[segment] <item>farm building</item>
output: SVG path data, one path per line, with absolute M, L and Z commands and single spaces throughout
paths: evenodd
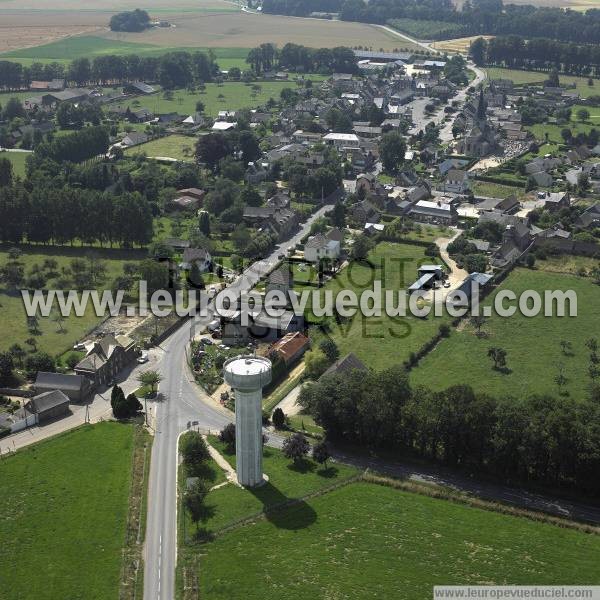
M 30 401 L 25 404 L 25 410 L 34 415 L 38 424 L 42 424 L 53 419 L 65 416 L 69 411 L 69 399 L 61 390 L 52 390 L 54 391 L 45 392 L 34 397 Z
M 90 381 L 85 377 L 81 375 L 71 375 L 58 373 L 44 372 L 38 372 L 33 388 L 38 395 L 49 391 L 58 390 L 62 391 L 73 403 L 80 403 L 85 401 L 91 395 Z

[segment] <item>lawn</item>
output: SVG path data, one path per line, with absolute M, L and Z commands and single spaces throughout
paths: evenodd
M 0 304 L 2 308 L 2 318 L 0 322 L 0 351 L 6 350 L 15 342 L 23 346 L 24 339 L 35 337 L 38 349 L 58 356 L 71 347 L 101 321 L 101 317 L 96 316 L 90 303 L 84 316 L 80 317 L 73 315 L 63 321 L 62 331 L 52 317 L 38 317 L 40 334 L 32 336 L 28 330 L 25 309 L 20 293 L 8 292 L 3 286 L 0 290 Z M 98 248 L 88 249 L 77 247 L 54 247 L 20 245 L 22 254 L 18 262 L 23 265 L 26 277 L 34 265 L 42 266 L 45 259 L 55 259 L 58 264 L 58 272 L 63 267 L 68 267 L 73 258 L 83 259 L 91 252 L 97 256 L 106 267 L 106 277 L 98 289 L 109 289 L 116 277 L 122 275 L 124 263 L 141 260 L 142 253 L 134 251 L 102 249 Z M 0 266 L 4 266 L 9 260 L 6 245 L 0 248 Z M 52 289 L 53 278 L 48 278 L 48 289 Z
M 501 288 L 514 291 L 517 295 L 525 290 L 574 290 L 577 295 L 577 317 L 525 317 L 518 313 L 508 319 L 493 315 L 482 328 L 486 337 L 477 337 L 471 325 L 460 326 L 459 331 L 453 330 L 449 338 L 442 341 L 411 373 L 411 382 L 438 389 L 457 384 L 469 384 L 479 391 L 495 395 L 512 395 L 517 398 L 536 393 L 556 395 L 559 391 L 554 380 L 562 364 L 567 382 L 565 388 L 576 398 L 581 398 L 586 394 L 590 379 L 587 372 L 589 352 L 583 343 L 590 337 L 600 335 L 600 316 L 596 310 L 600 297 L 600 288 L 589 279 L 538 270 L 517 269 L 506 279 Z M 505 349 L 507 353 L 507 365 L 510 371 L 506 374 L 493 370 L 491 361 L 487 356 L 488 349 L 493 346 Z M 572 342 L 572 350 L 566 354 L 561 349 L 560 340 Z
M 25 178 L 26 172 L 26 160 L 30 153 L 22 152 L 0 152 L 0 158 L 6 158 L 10 160 L 12 164 L 13 170 L 13 174 L 18 177 Z
M 510 69 L 492 67 L 486 69 L 489 79 L 495 79 L 500 78 L 511 79 L 515 84 L 536 83 L 540 84 L 547 79 L 549 74 L 545 72 Z M 575 83 L 577 92 L 584 98 L 592 95 L 596 95 L 600 94 L 600 79 L 593 79 L 593 86 L 588 86 L 588 77 L 580 77 L 560 74 L 559 79 L 561 84 L 570 84 Z
M 239 597 L 239 589 L 247 600 L 314 598 L 342 598 L 349 599 L 388 598 L 430 600 L 433 585 L 496 584 L 500 585 L 599 584 L 600 576 L 597 567 L 600 556 L 600 537 L 575 531 L 364 482 L 357 482 L 281 511 L 270 518 L 232 531 L 204 546 L 198 564 L 201 597 L 210 600 L 222 600 Z
M 355 475 L 357 471 L 352 467 L 330 462 L 327 467 L 319 466 L 310 459 L 296 467 L 289 459 L 285 458 L 280 450 L 265 446 L 263 453 L 263 469 L 269 480 L 266 484 L 253 490 L 240 488 L 232 484 L 227 485 L 211 491 L 208 496 L 206 502 L 210 516 L 202 526 L 209 531 L 215 531 L 239 519 L 251 516 L 265 509 L 285 502 L 292 498 L 299 498 L 340 481 Z M 235 454 L 228 453 L 224 445 L 216 437 L 210 436 L 209 441 L 235 468 Z M 195 526 L 186 518 L 185 531 L 192 532 Z
M 170 135 L 149 142 L 144 144 L 129 148 L 124 152 L 127 155 L 142 153 L 149 157 L 168 157 L 187 162 L 193 162 L 194 151 L 196 138 L 182 135 Z
M 122 563 L 122 553 L 125 543 L 134 442 L 132 426 L 106 422 L 92 426 L 85 426 L 32 446 L 0 461 L 0 479 L 3 485 L 0 500 L 0 538 L 3 542 L 0 557 L 0 577 L 3 597 L 22 600 L 54 600 L 58 598 L 83 599 L 119 598 Z M 32 560 L 39 566 L 32 568 Z
M 437 318 L 432 316 L 422 319 L 411 315 L 404 317 L 388 317 L 383 308 L 381 317 L 364 317 L 359 311 L 351 321 L 338 324 L 330 318 L 331 336 L 337 343 L 341 356 L 352 352 L 368 366 L 376 370 L 380 370 L 399 363 L 408 358 L 409 354 L 418 350 L 436 334 L 441 323 L 447 322 L 447 317 Z M 383 290 L 394 290 L 397 304 L 398 293 L 402 294 L 417 278 L 417 270 L 420 265 L 440 262 L 424 254 L 424 247 L 419 245 L 387 243 L 380 243 L 370 254 L 369 258 L 375 268 L 368 267 L 365 263 L 352 263 L 324 286 L 324 290 L 332 290 L 334 299 L 338 291 L 346 289 L 353 290 L 359 295 L 363 290 L 372 289 L 374 281 L 381 280 Z M 316 318 L 310 315 L 311 320 Z

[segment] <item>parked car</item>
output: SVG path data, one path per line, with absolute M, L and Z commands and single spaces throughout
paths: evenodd
M 142 354 L 137 358 L 137 362 L 140 364 L 144 364 L 144 363 L 148 362 L 148 356 L 147 352 L 142 352 Z
M 85 345 L 82 343 L 77 343 L 73 346 L 73 350 L 78 351 L 85 351 L 86 349 Z

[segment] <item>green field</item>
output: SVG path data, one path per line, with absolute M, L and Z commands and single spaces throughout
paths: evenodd
M 265 485 L 254 490 L 243 489 L 232 484 L 213 490 L 209 493 L 206 502 L 210 516 L 201 526 L 208 531 L 215 531 L 239 519 L 251 516 L 266 508 L 274 506 L 293 498 L 298 498 L 357 474 L 355 469 L 345 465 L 329 463 L 328 468 L 317 465 L 308 459 L 304 465 L 295 468 L 289 459 L 285 458 L 279 450 L 265 446 L 263 453 L 263 470 L 270 479 Z M 230 454 L 217 438 L 211 437 L 210 442 L 235 468 L 235 454 Z M 188 537 L 196 528 L 187 518 L 184 526 Z
M 197 100 L 201 100 L 205 106 L 205 114 L 215 118 L 220 110 L 238 110 L 244 108 L 252 108 L 262 105 L 270 98 L 278 99 L 282 89 L 287 88 L 295 89 L 296 84 L 292 82 L 268 81 L 248 85 L 240 82 L 210 83 L 206 84 L 205 89 L 192 92 L 180 89 L 173 91 L 172 99 L 166 99 L 163 93 L 157 93 L 144 97 L 132 98 L 115 106 L 119 106 L 137 108 L 142 107 L 147 108 L 157 114 L 174 112 L 187 115 L 194 114 Z
M 72 315 L 63 322 L 63 332 L 51 317 L 38 317 L 41 334 L 32 336 L 28 330 L 25 309 L 20 295 L 0 287 L 0 304 L 2 308 L 2 318 L 0 322 L 0 352 L 5 350 L 15 343 L 22 345 L 26 338 L 35 337 L 38 349 L 54 355 L 61 354 L 72 347 L 74 343 L 100 322 L 102 318 L 95 316 L 91 302 L 88 306 L 85 316 L 79 317 Z M 140 260 L 142 256 L 140 252 L 114 250 L 95 248 L 86 250 L 78 247 L 19 246 L 23 253 L 18 262 L 23 265 L 27 277 L 33 264 L 41 266 L 44 260 L 49 258 L 57 260 L 59 272 L 62 267 L 68 267 L 72 258 L 84 258 L 90 251 L 99 257 L 106 266 L 106 277 L 99 289 L 109 289 L 115 277 L 122 275 L 123 263 Z M 5 246 L 0 249 L 0 266 L 4 266 L 9 260 L 7 252 L 9 247 Z M 49 279 L 50 286 L 53 280 Z
M 26 160 L 30 153 L 22 152 L 0 152 L 0 158 L 6 158 L 10 160 L 12 164 L 13 170 L 13 174 L 22 178 L 24 178 L 26 173 Z
M 380 370 L 402 362 L 411 352 L 415 352 L 436 334 L 441 323 L 447 322 L 447 317 L 437 318 L 430 317 L 422 319 L 413 316 L 399 317 L 388 317 L 383 309 L 381 317 L 364 317 L 359 311 L 350 322 L 338 325 L 331 319 L 331 336 L 337 343 L 341 356 L 351 352 L 373 369 Z M 406 289 L 417 279 L 417 268 L 422 264 L 429 264 L 440 262 L 424 255 L 425 247 L 418 245 L 387 243 L 380 243 L 370 254 L 369 258 L 376 268 L 372 269 L 364 264 L 354 263 L 340 272 L 335 279 L 325 285 L 323 290 L 332 290 L 334 299 L 337 292 L 345 289 L 354 290 L 359 296 L 363 290 L 372 289 L 374 280 L 381 280 L 383 290 L 393 290 L 397 296 L 398 292 Z
M 76 58 L 85 57 L 93 59 L 94 57 L 113 54 L 118 55 L 125 55 L 134 54 L 145 57 L 157 57 L 169 52 L 180 51 L 207 51 L 207 48 L 191 47 L 168 47 L 151 44 L 108 39 L 96 36 L 77 36 L 65 38 L 45 45 L 11 51 L 0 55 L 0 59 L 10 59 L 28 66 L 33 62 L 49 63 L 54 62 L 67 63 Z M 243 68 L 247 68 L 245 61 L 249 48 L 212 48 L 221 69 L 226 69 L 236 66 Z
M 2 597 L 23 600 L 87 599 L 118 598 L 129 501 L 133 445 L 133 426 L 106 422 L 93 426 L 86 426 L 29 447 L 0 461 L 0 479 L 3 485 L 0 500 L 0 538 L 3 542 L 0 557 L 0 579 L 2 583 Z
M 548 78 L 548 73 L 536 71 L 529 71 L 491 67 L 486 69 L 488 78 L 493 79 L 501 78 L 510 79 L 516 84 L 533 83 L 541 83 Z M 593 79 L 593 86 L 588 86 L 588 78 L 561 74 L 559 77 L 561 84 L 576 84 L 576 91 L 584 98 L 592 95 L 596 95 L 600 94 L 600 79 Z
M 229 532 L 203 547 L 199 561 L 200 597 L 212 600 L 237 598 L 242 588 L 247 600 L 315 598 L 430 600 L 433 585 L 452 584 L 599 584 L 600 576 L 597 567 L 600 556 L 600 538 L 587 534 L 364 482 L 352 484 L 281 511 L 267 519 Z
M 589 352 L 584 344 L 585 340 L 600 333 L 600 316 L 596 310 L 600 299 L 600 288 L 589 279 L 538 270 L 517 269 L 510 274 L 501 287 L 513 291 L 518 295 L 525 290 L 574 290 L 577 295 L 577 317 L 525 317 L 518 313 L 508 319 L 493 315 L 482 329 L 486 337 L 477 337 L 472 326 L 466 325 L 441 342 L 411 373 L 411 381 L 437 390 L 458 384 L 467 384 L 479 391 L 495 395 L 512 395 L 517 398 L 536 393 L 556 395 L 558 391 L 554 378 L 562 364 L 567 382 L 565 387 L 574 398 L 585 397 L 590 380 L 587 373 Z M 507 375 L 494 370 L 486 352 L 492 345 L 507 350 L 507 365 L 510 371 Z M 571 341 L 572 352 L 565 356 L 560 346 L 561 340 Z
M 573 135 L 580 133 L 587 133 L 593 128 L 599 129 L 600 125 L 600 107 L 596 107 L 579 105 L 572 106 L 571 119 L 568 125 L 561 125 L 542 123 L 544 124 L 537 124 L 527 127 L 534 135 L 536 139 L 545 140 L 545 134 L 548 133 L 548 139 L 553 142 L 564 143 L 561 132 L 567 126 L 572 131 Z M 590 116 L 586 121 L 582 122 L 577 119 L 577 112 L 580 108 L 588 111 Z
M 188 136 L 178 135 L 172 135 L 154 140 L 147 143 L 130 148 L 125 151 L 125 155 L 137 154 L 141 152 L 150 157 L 167 157 L 174 158 L 181 161 L 193 162 L 194 151 L 196 138 Z

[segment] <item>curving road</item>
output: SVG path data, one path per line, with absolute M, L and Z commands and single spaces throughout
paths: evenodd
M 180 328 L 161 345 L 162 356 L 155 367 L 163 377 L 160 387 L 160 401 L 152 403 L 152 419 L 155 433 L 149 478 L 147 528 L 145 541 L 144 600 L 173 600 L 175 593 L 175 571 L 177 555 L 177 500 L 176 479 L 178 455 L 177 442 L 179 435 L 191 426 L 217 431 L 234 420 L 232 412 L 215 404 L 193 380 L 186 365 L 186 349 L 193 331 L 197 331 L 213 319 L 209 314 L 189 322 Z M 229 288 L 239 293 L 249 290 L 279 262 L 280 249 L 275 249 L 271 255 L 248 268 Z M 297 244 L 309 230 L 312 223 L 331 209 L 333 205 L 325 205 L 310 217 L 297 234 L 284 243 L 283 247 Z M 269 433 L 269 445 L 280 446 L 282 439 Z

